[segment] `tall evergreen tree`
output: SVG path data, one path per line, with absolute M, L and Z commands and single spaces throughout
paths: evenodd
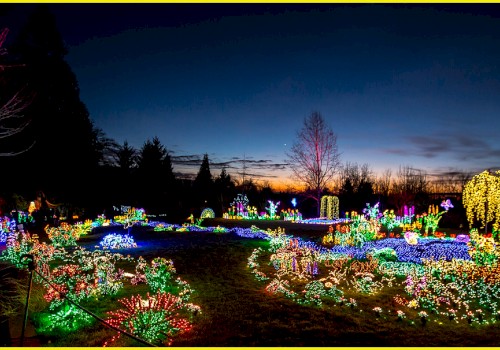
M 216 199 L 219 205 L 213 210 L 222 210 L 219 214 L 221 216 L 225 212 L 231 201 L 236 195 L 235 190 L 235 185 L 231 178 L 231 176 L 227 173 L 225 168 L 222 168 L 221 172 L 214 182 L 216 193 Z
M 128 144 L 128 141 L 124 141 L 123 145 L 119 145 L 115 151 L 115 164 L 120 168 L 121 172 L 125 174 L 129 174 L 134 167 L 136 166 L 137 162 L 137 153 L 136 149 Z
M 158 137 L 156 136 L 151 140 L 147 140 L 141 148 L 138 162 L 139 170 L 149 176 L 155 176 L 155 173 L 160 172 L 162 168 L 164 158 L 168 152 L 165 148 L 161 143 Z
M 197 175 L 195 179 L 195 183 L 199 186 L 209 186 L 213 183 L 212 174 L 211 176 L 209 161 L 208 154 L 205 154 L 204 156 Z
M 214 184 L 210 170 L 208 154 L 205 154 L 201 163 L 200 168 L 194 181 L 194 188 L 198 202 L 199 206 L 205 207 L 206 206 L 213 206 L 214 202 L 213 197 L 213 184 Z
M 175 187 L 175 177 L 173 173 L 171 158 L 167 149 L 163 146 L 158 137 L 155 136 L 152 140 L 147 140 L 141 149 L 138 159 L 138 166 L 139 178 L 142 188 L 142 199 L 145 206 L 154 211 L 160 211 L 169 208 L 169 204 L 174 200 L 170 198 L 174 191 Z
M 75 199 L 87 193 L 89 188 L 84 185 L 93 182 L 91 176 L 98 165 L 94 150 L 95 138 L 91 121 L 86 107 L 80 99 L 77 79 L 64 58 L 68 51 L 57 28 L 55 18 L 50 12 L 47 5 L 40 5 L 35 10 L 22 30 L 11 50 L 18 60 L 26 64 L 22 80 L 35 95 L 33 100 L 23 113 L 31 120 L 22 137 L 17 140 L 23 147 L 35 143 L 31 149 L 17 158 L 17 167 L 33 175 L 31 185 L 49 192 L 67 196 L 67 200 Z

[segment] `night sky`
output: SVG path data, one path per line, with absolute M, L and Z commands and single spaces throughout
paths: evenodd
M 86 105 L 94 122 L 119 143 L 126 141 L 139 149 L 148 138 L 157 136 L 175 157 L 174 171 L 197 171 L 202 154 L 208 153 L 212 163 L 212 174 L 217 175 L 222 164 L 235 176 L 245 158 L 246 173 L 258 179 L 291 181 L 284 166 L 285 152 L 292 144 L 304 118 L 314 111 L 320 112 L 338 136 L 338 146 L 343 162 L 367 163 L 377 173 L 390 168 L 396 173 L 399 166 L 411 166 L 435 174 L 456 170 L 479 172 L 487 168 L 496 169 L 500 163 L 500 4 L 479 5 L 455 4 L 438 5 L 330 4 L 316 5 L 222 4 L 54 4 L 50 6 L 57 19 L 60 31 L 69 49 L 66 59 L 76 75 L 81 89 L 81 99 Z M 29 5 L 18 5 L 9 13 L 10 19 L 28 12 Z

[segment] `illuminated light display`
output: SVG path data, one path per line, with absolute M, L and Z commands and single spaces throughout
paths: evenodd
M 189 321 L 181 316 L 181 310 L 187 308 L 180 298 L 171 294 L 158 292 L 156 295 L 150 297 L 149 292 L 144 300 L 139 294 L 128 299 L 120 299 L 119 301 L 124 307 L 124 309 L 108 312 L 109 317 L 106 322 L 116 327 L 127 331 L 151 343 L 158 345 L 171 345 L 175 336 L 181 333 L 191 330 L 192 326 Z M 110 344 L 120 337 L 121 332 L 103 345 L 106 346 Z
M 80 237 L 82 230 L 78 228 L 78 227 L 74 225 L 70 225 L 64 222 L 58 227 L 49 227 L 48 224 L 45 228 L 45 231 L 54 246 L 59 247 L 75 246 L 77 241 Z
M 102 249 L 120 249 L 133 248 L 137 248 L 137 244 L 135 242 L 133 237 L 127 234 L 120 234 L 112 233 L 103 237 L 102 241 L 99 243 Z
M 237 196 L 230 205 L 233 209 L 231 210 L 233 210 L 230 214 L 234 219 L 234 216 L 240 217 L 244 217 L 248 215 L 247 208 L 249 201 L 246 195 L 242 194 L 238 194 Z M 235 207 L 236 211 L 233 211 Z
M 465 316 L 471 305 L 477 305 L 490 314 L 490 319 L 476 311 L 470 319 L 477 323 L 497 322 L 498 302 L 500 294 L 500 267 L 493 265 L 478 266 L 469 256 L 467 244 L 453 239 L 420 238 L 416 245 L 410 245 L 403 239 L 390 238 L 367 242 L 362 247 L 348 246 L 337 246 L 327 249 L 310 242 L 284 235 L 279 237 L 271 238 L 269 253 L 257 248 L 248 260 L 248 266 L 256 278 L 267 283 L 266 290 L 272 293 L 280 293 L 300 304 L 308 304 L 322 306 L 325 299 L 330 298 L 339 305 L 355 307 L 357 302 L 354 298 L 344 298 L 344 292 L 370 295 L 379 293 L 386 287 L 390 288 L 400 283 L 404 283 L 404 289 L 410 298 L 397 295 L 393 301 L 401 307 L 394 311 L 400 320 L 408 317 L 417 318 L 425 325 L 431 314 L 446 317 L 458 322 L 458 312 Z M 270 263 L 277 271 L 273 274 L 265 274 L 260 271 L 260 265 L 256 260 L 261 258 L 268 253 Z M 322 278 L 311 273 L 311 261 L 316 262 L 318 271 L 322 270 Z M 309 264 L 303 264 L 302 257 L 309 257 Z M 332 291 L 331 296 L 327 295 L 326 291 Z M 408 309 L 408 316 L 403 307 Z M 379 313 L 375 312 L 380 318 L 381 308 Z
M 437 205 L 431 205 L 430 204 L 429 209 L 427 214 L 423 216 L 423 220 L 425 227 L 425 233 L 430 234 L 428 233 L 435 235 L 436 229 L 438 228 L 438 224 L 441 219 L 443 214 L 447 212 L 447 209 L 445 211 L 439 212 L 438 209 Z M 451 202 L 448 203 L 450 204 L 445 204 L 445 208 L 449 208 L 451 204 Z
M 487 265 L 491 265 L 498 262 L 498 256 L 496 252 L 496 245 L 493 237 L 486 237 L 478 234 L 477 228 L 470 231 L 470 240 L 466 243 L 469 248 L 468 252 L 471 257 L 475 262 L 478 266 Z
M 31 215 L 36 209 L 35 202 L 33 201 L 31 201 L 29 205 L 28 210 L 29 215 Z
M 314 224 L 333 225 L 345 223 L 349 223 L 351 220 L 347 218 L 341 218 L 332 220 L 317 218 L 313 218 L 309 219 L 304 219 L 295 221 L 298 223 L 305 224 Z
M 6 243 L 8 235 L 12 232 L 14 231 L 11 225 L 11 222 L 15 222 L 15 220 L 12 220 L 7 217 L 0 217 L 0 243 Z
M 215 214 L 213 210 L 210 208 L 205 208 L 201 213 L 200 218 L 204 219 L 207 218 L 215 218 Z
M 27 265 L 21 260 L 21 256 L 26 254 L 30 254 L 36 246 L 40 244 L 38 238 L 36 234 L 31 235 L 29 232 L 12 231 L 7 235 L 6 242 L 6 249 L 2 253 L 0 259 L 5 260 L 10 262 L 18 268 L 23 269 L 27 268 Z
M 147 224 L 148 220 L 144 209 L 140 208 L 136 208 L 128 206 L 121 206 L 121 211 L 122 215 L 118 215 L 114 217 L 114 221 L 123 225 L 125 229 L 131 227 L 134 225 L 139 223 L 143 223 Z
M 337 219 L 339 218 L 339 201 L 338 197 L 334 196 L 324 196 L 321 198 L 320 209 L 320 217 L 322 218 L 326 218 L 330 220 Z
M 488 223 L 493 223 L 494 227 L 498 228 L 500 221 L 500 170 L 493 173 L 487 170 L 474 176 L 465 186 L 463 192 L 463 203 L 471 229 L 474 225 L 476 220 L 481 224 L 481 227 L 487 227 Z
M 274 201 L 268 200 L 269 206 L 264 209 L 268 210 L 270 219 L 274 219 L 276 216 L 277 209 L 280 204 L 280 202 L 275 203 L 273 202 Z
M 409 245 L 417 245 L 418 243 L 418 238 L 419 236 L 417 232 L 409 231 L 404 234 L 404 237 L 406 241 Z
M 290 221 L 295 222 L 299 220 L 302 220 L 302 213 L 300 213 L 298 209 L 296 209 L 294 210 L 289 208 L 288 210 L 282 210 L 280 216 L 280 218 L 286 221 Z
M 452 204 L 450 199 L 445 199 L 447 200 L 443 200 L 443 202 L 439 205 L 442 207 L 447 211 L 451 208 L 455 208 L 454 207 Z
M 167 231 L 173 231 L 174 229 L 174 225 L 170 225 L 163 223 L 156 223 L 154 227 L 154 231 L 158 232 Z
M 41 334 L 52 335 L 57 335 L 71 333 L 88 326 L 95 322 L 94 318 L 72 304 L 66 304 L 57 311 L 50 313 L 43 313 L 39 319 L 41 325 L 37 328 L 37 332 Z

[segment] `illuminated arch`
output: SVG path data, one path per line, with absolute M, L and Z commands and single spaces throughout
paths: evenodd
M 205 208 L 201 213 L 200 218 L 204 219 L 209 218 L 215 218 L 215 214 L 213 210 L 210 208 Z

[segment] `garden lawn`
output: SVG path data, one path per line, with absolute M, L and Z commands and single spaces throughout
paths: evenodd
M 321 307 L 299 305 L 281 295 L 271 295 L 264 290 L 266 283 L 256 280 L 247 264 L 247 259 L 257 247 L 268 248 L 268 242 L 260 239 L 240 238 L 236 234 L 197 232 L 155 232 L 151 229 L 135 228 L 131 231 L 139 248 L 116 250 L 124 255 L 141 256 L 148 261 L 158 256 L 173 260 L 178 276 L 189 283 L 195 291 L 190 301 L 200 306 L 202 312 L 194 318 L 192 330 L 175 338 L 172 345 L 193 347 L 210 346 L 497 346 L 500 342 L 500 325 L 469 325 L 465 322 L 428 322 L 425 326 L 405 320 L 398 322 L 395 314 L 385 314 L 380 318 L 376 318 L 371 310 L 375 306 L 381 306 L 385 309 L 396 309 L 397 305 L 392 304 L 392 295 L 404 293 L 402 287 L 393 286 L 393 290 L 385 289 L 378 295 L 358 299 L 358 307 L 353 309 L 326 303 Z M 42 345 L 57 346 L 101 346 L 103 342 L 117 333 L 96 322 L 93 326 L 63 337 L 54 336 L 41 338 Z M 119 308 L 118 298 L 140 293 L 144 295 L 148 287 L 127 285 L 117 296 L 107 301 L 86 302 L 85 306 L 105 319 L 105 311 Z M 81 238 L 78 244 L 90 249 L 99 244 L 105 232 L 90 234 Z M 301 225 L 308 239 L 313 236 L 320 237 L 326 233 L 327 226 L 315 228 L 311 225 Z M 123 336 L 113 346 L 143 346 L 137 342 Z M 300 236 L 300 229 L 294 230 L 293 235 Z M 266 260 L 262 260 L 261 265 L 266 264 Z M 202 224 L 213 226 L 210 222 Z

